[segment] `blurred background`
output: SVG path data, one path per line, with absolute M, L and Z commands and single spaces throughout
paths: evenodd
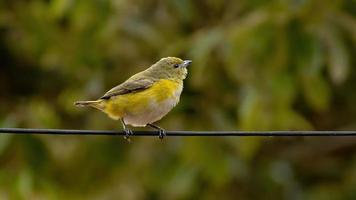
M 131 75 L 146 68 L 162 57 L 175 56 L 193 60 L 181 99 L 177 107 L 157 124 L 170 130 L 356 130 L 356 44 L 356 0 L 195 0 L 18 0 L 14 1 L 0 0 L 0 127 L 121 130 L 121 124 L 93 109 L 80 109 L 73 106 L 74 101 L 98 98 L 109 89 L 125 80 Z M 97 199 L 101 200 L 122 199 L 233 199 L 356 199 L 356 138 L 298 137 L 220 138 L 165 138 L 163 142 L 155 138 L 134 138 L 130 145 L 120 137 L 98 136 L 5 135 L 0 136 L 0 199 Z

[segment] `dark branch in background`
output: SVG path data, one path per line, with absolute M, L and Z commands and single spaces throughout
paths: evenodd
M 166 136 L 356 136 L 356 131 L 166 131 Z M 38 129 L 16 128 L 0 128 L 0 133 L 15 134 L 41 134 L 64 135 L 126 135 L 123 131 L 97 130 L 77 130 L 55 129 Z M 158 131 L 133 131 L 133 136 L 158 136 Z

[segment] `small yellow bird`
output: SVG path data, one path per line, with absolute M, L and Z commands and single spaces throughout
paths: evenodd
M 193 62 L 190 60 L 184 60 L 174 57 L 163 58 L 147 69 L 134 75 L 124 82 L 108 91 L 106 94 L 97 100 L 93 101 L 78 101 L 74 103 L 77 106 L 90 106 L 100 110 L 105 113 L 111 118 L 115 120 L 120 120 L 123 126 L 125 133 L 125 139 L 128 139 L 132 132 L 127 126 L 142 127 L 149 126 L 159 131 L 159 138 L 162 139 L 165 135 L 165 130 L 153 123 L 159 120 L 164 116 L 178 103 L 183 87 L 183 81 L 187 75 L 187 67 Z

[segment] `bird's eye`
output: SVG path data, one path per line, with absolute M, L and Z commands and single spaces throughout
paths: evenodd
M 174 64 L 174 68 L 178 68 L 179 66 L 179 64 Z

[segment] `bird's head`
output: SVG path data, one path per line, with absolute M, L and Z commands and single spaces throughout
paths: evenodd
M 187 67 L 193 62 L 190 60 L 183 60 L 179 58 L 173 57 L 165 57 L 167 58 L 163 58 L 157 62 L 153 65 L 152 65 L 151 69 L 154 74 L 154 76 L 157 76 L 157 78 L 168 78 L 182 80 L 186 78 L 187 72 Z

